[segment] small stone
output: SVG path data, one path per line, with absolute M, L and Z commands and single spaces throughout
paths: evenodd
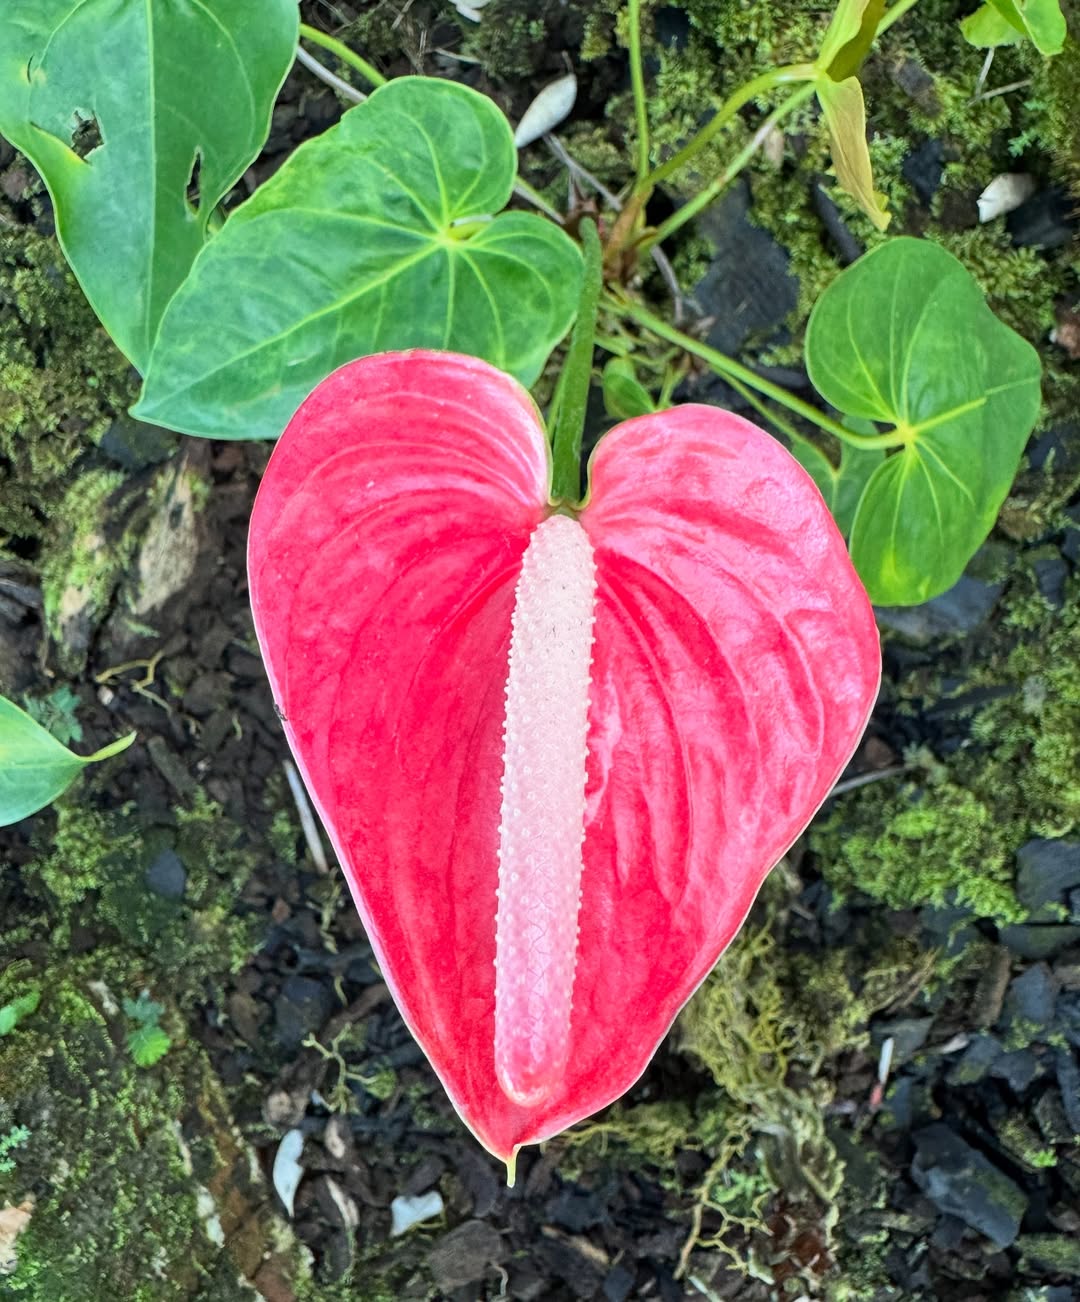
M 564 1187 L 546 1204 L 545 1215 L 548 1222 L 573 1232 L 577 1233 L 601 1224 L 607 1219 L 604 1207 L 596 1195 L 590 1192 L 569 1187 Z
M 894 1064 L 898 1066 L 911 1060 L 925 1044 L 933 1024 L 933 1017 L 900 1019 L 876 1025 L 873 1030 L 873 1043 L 879 1047 L 888 1038 L 893 1039 L 892 1059 Z
M 904 178 L 912 187 L 924 204 L 929 204 L 940 186 L 944 168 L 944 154 L 941 142 L 935 139 L 928 139 L 909 155 L 902 164 L 901 171 Z
M 416 1197 L 400 1196 L 394 1198 L 391 1203 L 391 1237 L 398 1237 L 406 1233 L 416 1225 L 426 1220 L 442 1215 L 444 1208 L 442 1197 L 436 1190 Z
M 437 1289 L 441 1293 L 482 1280 L 491 1265 L 500 1263 L 506 1257 L 507 1249 L 499 1232 L 482 1221 L 474 1219 L 465 1222 L 441 1238 L 428 1253 L 427 1262 Z
M 1057 993 L 1056 983 L 1048 966 L 1039 962 L 1011 981 L 1004 1002 L 998 1025 L 1006 1030 L 1006 1042 L 1015 1047 L 1023 1047 L 1035 1040 L 1044 1039 L 1054 1020 L 1055 1001 Z
M 1017 1096 L 1025 1092 L 1039 1073 L 1039 1061 L 1030 1049 L 1022 1049 L 1002 1054 L 992 1065 L 990 1074 L 994 1077 L 1003 1080 Z
M 146 870 L 145 877 L 146 886 L 153 893 L 165 899 L 178 900 L 182 898 L 186 890 L 187 873 L 183 863 L 175 851 L 171 849 L 166 849 L 158 854 Z
M 1012 1180 L 943 1123 L 936 1123 L 919 1131 L 913 1136 L 918 1152 L 911 1169 L 912 1178 L 943 1214 L 961 1219 L 966 1225 L 989 1238 L 999 1248 L 1007 1247 L 1015 1240 L 1028 1202 L 1027 1196 Z
M 957 1087 L 976 1084 L 986 1077 L 1003 1052 L 1003 1047 L 998 1039 L 989 1035 L 981 1035 L 972 1040 L 958 1061 L 953 1064 L 946 1077 L 946 1081 L 950 1086 Z
M 1003 928 L 1000 934 L 1001 941 L 1014 954 L 1022 958 L 1035 961 L 1049 959 L 1059 954 L 1072 945 L 1080 944 L 1080 926 L 1066 925 L 1037 925 L 1017 924 Z
M 285 1047 L 292 1049 L 299 1047 L 307 1035 L 317 1032 L 330 1013 L 333 1006 L 333 996 L 327 987 L 317 981 L 307 977 L 292 975 L 285 981 L 274 1007 L 277 1040 Z
M 1056 609 L 1060 609 L 1064 606 L 1066 597 L 1066 587 L 1069 571 L 1067 561 L 1059 555 L 1036 558 L 1033 563 L 1036 581 L 1039 591 L 1049 605 Z
M 879 622 L 885 628 L 918 645 L 925 645 L 938 638 L 967 636 L 981 627 L 993 611 L 1004 589 L 1004 582 L 989 582 L 964 574 L 952 588 L 927 602 L 909 607 L 875 607 Z
M 1065 191 L 1054 189 L 1039 191 L 1007 216 L 1006 224 L 1013 243 L 1019 247 L 1028 247 L 1046 250 L 1060 247 L 1070 241 L 1074 233 L 1073 203 Z
M 1061 922 L 1067 891 L 1080 886 L 1080 841 L 1050 840 L 1037 838 L 1027 842 L 1017 853 L 1017 870 L 1016 887 L 1018 898 L 1031 912 L 1030 922 Z

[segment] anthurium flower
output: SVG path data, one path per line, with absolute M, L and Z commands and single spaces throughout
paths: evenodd
M 617 1098 L 639 1077 L 676 1015 L 740 927 L 765 876 L 801 832 L 852 754 L 877 694 L 880 653 L 871 609 L 817 488 L 781 445 L 747 421 L 714 407 L 689 405 L 627 421 L 607 433 L 591 459 L 589 499 L 578 510 L 550 503 L 547 437 L 530 397 L 516 382 L 479 360 L 446 353 L 406 352 L 367 357 L 335 372 L 302 405 L 272 454 L 252 515 L 248 563 L 255 625 L 288 739 L 332 840 L 387 984 L 461 1116 L 489 1150 L 511 1163 L 520 1145 L 545 1139 Z

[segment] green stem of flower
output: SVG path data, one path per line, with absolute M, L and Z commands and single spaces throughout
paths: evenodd
M 903 446 L 909 441 L 900 436 L 888 435 L 872 438 L 859 436 L 783 388 L 765 379 L 733 359 L 669 325 L 663 320 L 631 300 L 608 295 L 605 303 L 615 311 L 629 318 L 655 335 L 698 357 L 725 379 L 734 379 L 764 395 L 845 443 L 861 449 L 888 446 Z
M 778 430 L 794 444 L 800 444 L 812 448 L 824 457 L 822 450 L 814 441 L 798 431 L 788 420 L 778 414 L 744 384 L 733 376 L 726 376 L 726 382 L 737 392 L 757 411 L 760 416 Z
M 602 286 L 603 254 L 595 223 L 589 218 L 579 224 L 584 256 L 584 273 L 578 311 L 564 368 L 558 384 L 549 419 L 552 448 L 552 502 L 577 503 L 581 497 L 581 452 L 588 395 L 591 378 L 597 314 Z
M 773 127 L 783 118 L 809 99 L 814 94 L 814 82 L 808 81 L 793 92 L 768 115 L 754 134 L 717 178 L 676 211 L 640 243 L 639 249 L 642 253 L 667 238 L 716 199 L 738 175 L 758 150 Z
M 644 188 L 649 172 L 649 131 L 641 47 L 641 0 L 629 0 L 628 11 L 630 69 L 633 94 L 636 130 L 637 175 L 636 188 Z
M 300 23 L 300 36 L 332 53 L 343 62 L 361 74 L 371 85 L 378 87 L 386 84 L 387 80 L 378 70 L 338 39 L 307 24 Z
M 877 27 L 876 36 L 879 36 L 901 18 L 916 4 L 918 0 L 899 0 L 886 11 Z
M 704 149 L 736 114 L 750 101 L 764 95 L 777 86 L 806 80 L 814 75 L 813 64 L 787 65 L 767 71 L 743 85 L 724 102 L 710 121 L 679 150 L 638 184 L 638 189 L 650 189 L 677 171 Z

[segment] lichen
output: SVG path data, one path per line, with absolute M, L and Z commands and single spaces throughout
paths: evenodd
M 25 229 L 0 228 L 0 545 L 12 537 L 36 537 L 55 515 L 60 499 L 74 480 L 80 456 L 134 399 L 135 383 L 131 368 L 102 330 L 55 243 Z

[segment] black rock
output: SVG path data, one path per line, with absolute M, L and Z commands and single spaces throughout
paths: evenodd
M 938 638 L 967 636 L 979 629 L 993 611 L 1004 588 L 1004 582 L 989 582 L 964 574 L 952 588 L 927 602 L 918 605 L 897 607 L 876 607 L 879 625 L 919 645 L 925 645 Z
M 165 899 L 178 900 L 183 897 L 186 887 L 187 873 L 183 863 L 174 850 L 165 849 L 155 857 L 146 870 L 144 879 L 148 890 Z
M 163 461 L 175 451 L 180 437 L 173 432 L 162 427 L 142 422 L 126 415 L 121 415 L 115 419 L 103 435 L 99 444 L 101 452 L 112 461 L 125 469 L 138 470 Z
M 1062 910 L 1054 905 L 1065 906 L 1067 893 L 1073 888 L 1080 887 L 1080 841 L 1033 839 L 1020 848 L 1017 854 L 1017 870 L 1016 887 L 1018 898 L 1030 910 L 1032 922 L 1060 922 Z
M 1015 1042 L 1019 1036 L 1027 1043 L 1049 1029 L 1054 1020 L 1055 1002 L 1057 994 L 1057 984 L 1049 967 L 1044 963 L 1037 963 L 1011 981 L 1006 993 L 998 1025 L 1009 1029 Z
M 873 1043 L 879 1047 L 888 1037 L 893 1039 L 893 1062 L 898 1066 L 907 1062 L 924 1046 L 933 1024 L 933 1016 L 920 1018 L 898 1019 L 874 1026 L 872 1035 Z
M 1042 249 L 1053 249 L 1068 243 L 1075 232 L 1073 213 L 1074 205 L 1064 190 L 1052 189 L 1037 192 L 1007 216 L 1006 225 L 1015 246 Z
M 1016 1095 L 1021 1095 L 1031 1084 L 1039 1073 L 1039 1061 L 1030 1049 L 1021 1049 L 1001 1054 L 993 1064 L 990 1073 L 993 1077 L 1003 1080 Z
M 929 204 L 940 186 L 944 168 L 944 157 L 942 143 L 935 139 L 928 139 L 904 159 L 901 170 L 903 177 L 914 190 L 924 204 Z
M 960 1058 L 952 1066 L 946 1076 L 946 1083 L 955 1087 L 972 1085 L 984 1079 L 1004 1052 L 1002 1044 L 996 1037 L 989 1035 L 979 1035 L 970 1042 Z
M 489 1265 L 500 1263 L 506 1254 L 506 1248 L 499 1232 L 491 1226 L 481 1221 L 473 1219 L 465 1222 L 442 1237 L 428 1253 L 427 1262 L 440 1293 L 481 1280 L 487 1272 Z
M 320 982 L 307 977 L 292 975 L 285 981 L 274 1007 L 277 1040 L 286 1048 L 297 1048 L 309 1034 L 317 1032 L 332 1010 L 334 1003 L 333 993 Z
M 910 1170 L 914 1181 L 943 1214 L 961 1219 L 966 1225 L 989 1238 L 1000 1249 L 1015 1241 L 1028 1201 L 1027 1196 L 1012 1180 L 943 1123 L 936 1123 L 914 1134 L 917 1153 Z
M 798 282 L 789 269 L 789 255 L 767 232 L 752 224 L 749 216 L 751 204 L 749 185 L 742 181 L 698 218 L 698 229 L 716 249 L 713 260 L 703 279 L 694 288 L 692 297 L 704 315 L 716 318 L 706 340 L 712 347 L 729 354 L 738 353 L 750 334 L 773 329 L 797 306 Z
M 1000 940 L 1011 952 L 1022 958 L 1033 960 L 1042 960 L 1054 957 L 1072 945 L 1080 944 L 1080 926 L 1045 924 L 1020 924 L 1004 927 L 1000 933 Z
M 1070 569 L 1065 559 L 1060 555 L 1039 557 L 1032 562 L 1039 592 L 1050 605 L 1056 609 L 1061 609 L 1065 603 L 1065 589 Z
M 602 1288 L 602 1296 L 605 1302 L 625 1302 L 630 1297 L 636 1281 L 636 1274 L 626 1266 L 620 1263 L 612 1267 L 605 1279 Z
M 594 1193 L 565 1186 L 546 1205 L 545 1212 L 547 1221 L 575 1233 L 603 1223 L 607 1219 L 604 1205 Z

